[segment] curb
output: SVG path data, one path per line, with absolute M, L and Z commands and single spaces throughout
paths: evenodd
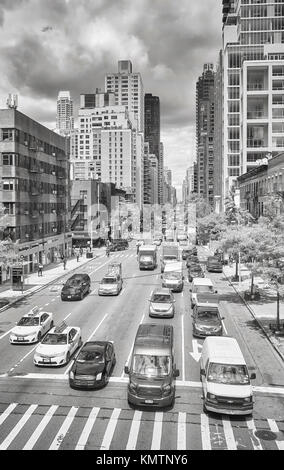
M 235 291 L 241 299 L 258 325 L 261 329 L 272 346 L 277 353 L 284 362 L 284 355 L 279 349 L 276 344 L 275 345 L 273 340 L 272 342 L 271 336 L 269 336 L 266 330 L 263 326 L 262 324 L 255 315 L 253 310 L 252 308 L 247 302 L 231 281 L 223 270 L 223 273 L 225 276 L 230 285 Z
M 33 295 L 33 294 L 38 292 L 42 290 L 56 281 L 59 280 L 66 275 L 66 272 L 56 278 L 51 281 L 50 281 L 31 292 L 26 292 L 28 293 L 24 294 L 1 308 L 0 309 L 0 313 L 8 309 L 19 301 L 25 298 Z M 91 258 L 83 264 L 85 265 L 94 260 L 95 259 L 100 257 L 100 255 L 97 255 L 92 258 Z M 78 269 L 78 266 L 69 271 L 69 274 Z

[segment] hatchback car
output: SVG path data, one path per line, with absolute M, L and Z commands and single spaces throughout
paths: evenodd
M 10 339 L 10 344 L 31 344 L 40 341 L 43 336 L 54 326 L 53 318 L 53 314 L 49 312 L 40 311 L 38 307 L 34 307 L 31 311 L 24 315 L 17 323 L 15 327 L 11 330 Z
M 175 301 L 174 297 L 170 289 L 166 288 L 158 288 L 154 290 L 149 301 L 150 302 L 149 307 L 149 317 L 174 317 L 175 311 L 175 304 L 174 306 Z
M 67 280 L 62 289 L 61 294 L 61 300 L 82 300 L 86 294 L 90 293 L 91 287 L 91 280 L 88 274 L 78 274 L 73 275 Z
M 69 374 L 69 383 L 72 388 L 83 388 L 91 389 L 103 387 L 108 383 L 110 376 L 116 363 L 116 360 L 113 343 L 106 341 L 91 341 L 85 343 L 80 350 L 75 359 Z
M 213 335 L 217 336 L 222 335 L 223 329 L 222 320 L 225 318 L 220 316 L 219 308 L 218 304 L 214 303 L 208 303 L 204 302 L 202 303 L 198 303 L 194 306 L 193 311 L 192 318 L 193 332 L 193 336 L 202 337 L 200 338 Z
M 61 324 L 53 328 L 42 340 L 37 347 L 34 354 L 34 364 L 37 366 L 60 366 L 66 364 L 70 361 L 72 354 L 82 345 L 81 330 L 79 327 L 74 327 L 68 326 L 64 321 Z

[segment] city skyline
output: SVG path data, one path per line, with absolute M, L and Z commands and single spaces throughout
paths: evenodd
M 81 93 L 94 92 L 96 88 L 104 89 L 104 75 L 114 70 L 118 60 L 132 60 L 134 70 L 141 73 L 144 84 L 144 91 L 160 97 L 161 105 L 161 138 L 165 147 L 165 164 L 173 170 L 173 182 L 180 195 L 182 181 L 187 168 L 195 157 L 195 94 L 194 85 L 204 62 L 216 62 L 218 51 L 221 45 L 221 4 L 213 0 L 204 1 L 200 4 L 193 4 L 189 10 L 187 1 L 181 1 L 177 6 L 168 1 L 156 1 L 154 5 L 146 0 L 134 6 L 128 1 L 110 2 L 106 0 L 93 2 L 79 1 L 52 1 L 52 10 L 48 3 L 30 0 L 0 2 L 0 19 L 1 57 L 4 73 L 0 88 L 0 104 L 4 108 L 8 93 L 19 93 L 19 110 L 50 128 L 55 128 L 56 110 L 56 98 L 60 90 L 70 90 L 74 103 L 74 116 L 76 116 Z M 213 15 L 216 21 L 210 21 Z

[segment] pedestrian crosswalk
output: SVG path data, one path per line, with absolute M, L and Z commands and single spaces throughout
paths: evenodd
M 0 404 L 0 450 L 135 450 L 246 450 L 284 450 L 284 421 L 264 418 L 217 416 L 207 415 L 203 413 L 170 411 L 146 411 L 118 408 L 107 408 L 75 406 L 28 404 L 13 403 L 11 404 Z

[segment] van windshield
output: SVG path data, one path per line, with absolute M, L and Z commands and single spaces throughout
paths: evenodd
M 132 368 L 134 374 L 137 374 L 149 377 L 161 377 L 169 375 L 170 371 L 170 356 L 163 356 L 141 355 L 134 355 Z
M 164 279 L 169 279 L 167 280 L 171 279 L 180 280 L 182 278 L 182 274 L 179 272 L 166 272 L 168 273 L 164 273 Z
M 247 369 L 245 365 L 232 365 L 215 363 L 211 363 L 209 367 L 208 374 L 208 382 L 212 382 L 224 384 L 239 385 L 245 385 L 249 384 L 249 377 Z

